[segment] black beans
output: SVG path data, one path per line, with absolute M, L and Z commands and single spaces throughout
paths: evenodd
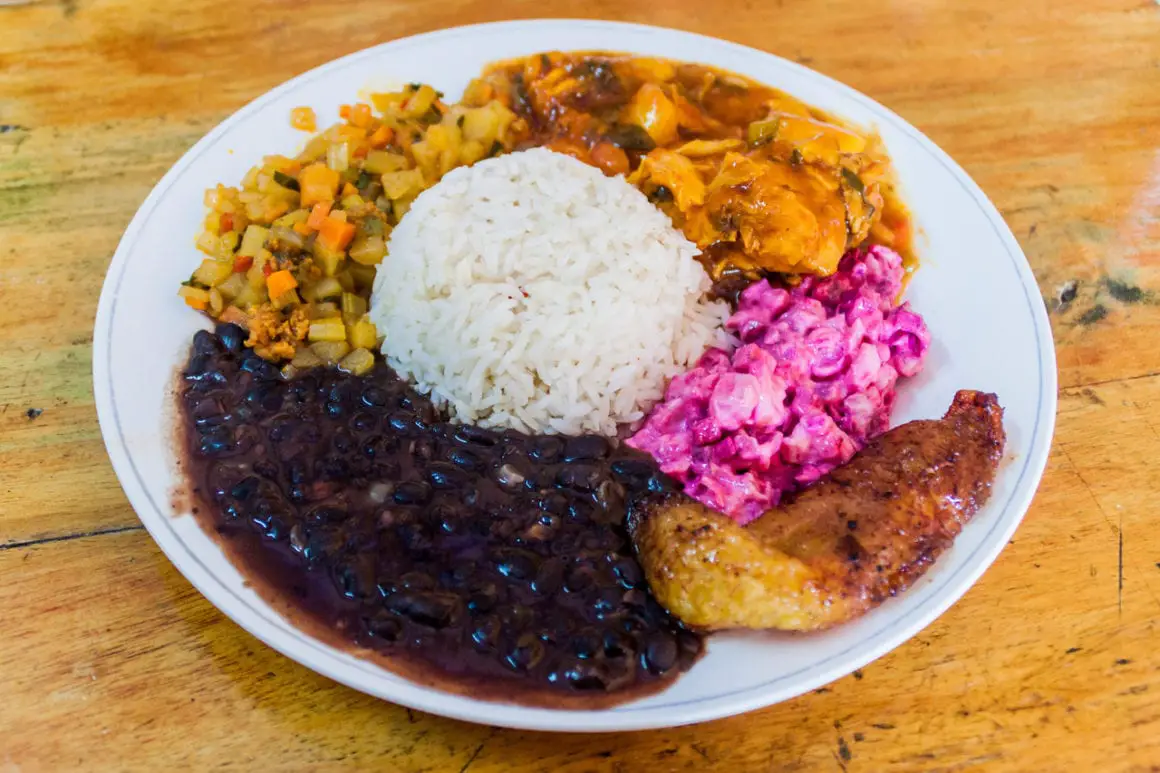
M 425 504 L 431 496 L 431 485 L 422 481 L 409 481 L 398 484 L 394 492 L 393 497 L 394 501 L 399 504 L 410 505 Z
M 268 381 L 281 380 L 281 372 L 276 366 L 253 353 L 247 353 L 243 358 L 240 366 L 241 370 L 250 372 L 256 380 Z
M 526 671 L 539 663 L 543 656 L 543 646 L 540 640 L 533 634 L 524 633 L 504 658 L 504 662 L 515 671 Z
M 598 460 L 604 458 L 608 453 L 609 449 L 607 441 L 603 437 L 594 435 L 585 435 L 568 439 L 564 447 L 564 462 L 571 462 L 581 460 Z
M 463 488 L 471 480 L 471 476 L 466 472 L 448 463 L 435 462 L 428 466 L 427 473 L 430 484 L 437 489 L 446 489 L 457 490 Z
M 513 550 L 505 550 L 496 561 L 496 569 L 501 576 L 514 580 L 524 580 L 529 579 L 536 573 L 536 561 L 532 554 L 528 552 Z
M 594 490 L 599 484 L 603 475 L 599 466 L 591 463 L 574 463 L 561 468 L 556 477 L 558 484 L 563 487 L 585 492 Z
M 473 471 L 479 469 L 484 466 L 484 462 L 481 456 L 472 450 L 464 448 L 454 448 L 448 454 L 448 460 L 454 464 L 464 469 Z
M 622 586 L 628 589 L 634 588 L 643 581 L 643 574 L 639 564 L 634 560 L 627 557 L 623 557 L 616 560 L 613 566 L 613 571 L 616 577 Z
M 419 625 L 435 628 L 444 628 L 453 621 L 457 613 L 458 601 L 457 597 L 447 593 L 411 591 L 407 590 L 391 595 L 386 601 L 387 608 L 407 618 Z
M 369 407 L 379 407 L 386 406 L 390 398 L 390 394 L 387 390 L 372 385 L 363 390 L 361 395 L 361 399 L 364 404 Z
M 543 462 L 550 463 L 555 461 L 562 455 L 565 444 L 560 438 L 550 435 L 536 437 L 532 439 L 529 455 L 532 458 Z
M 216 333 L 218 340 L 224 349 L 230 352 L 239 352 L 242 348 L 243 344 L 247 337 L 246 331 L 236 324 L 227 323 L 225 324 L 219 324 L 216 329 Z
M 196 338 L 185 371 L 182 400 L 195 487 L 208 493 L 208 515 L 224 538 L 242 545 L 243 569 L 261 575 L 309 615 L 340 628 L 352 641 L 437 673 L 497 682 L 506 696 L 514 684 L 579 694 L 598 693 L 664 679 L 687 668 L 700 653 L 700 638 L 680 628 L 650 595 L 623 521 L 630 502 L 668 484 L 648 457 L 597 436 L 539 436 L 453 424 L 381 364 L 363 378 L 320 369 L 286 380 L 274 366 L 244 348 L 245 331 L 229 324 Z
M 195 358 L 198 356 L 211 356 L 220 353 L 221 346 L 218 337 L 209 331 L 199 330 L 193 336 L 191 351 Z
M 454 434 L 454 438 L 462 443 L 473 444 L 479 446 L 490 447 L 495 445 L 498 439 L 498 434 L 492 431 L 471 425 L 463 425 L 456 430 Z
M 642 665 L 655 673 L 662 673 L 670 669 L 676 664 L 679 653 L 677 643 L 673 636 L 664 632 L 657 632 L 649 636 L 644 650 L 641 655 Z

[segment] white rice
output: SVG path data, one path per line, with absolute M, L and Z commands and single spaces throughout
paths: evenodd
M 389 239 L 388 254 L 376 274 L 370 313 L 385 341 L 383 351 L 392 367 L 463 422 L 535 432 L 615 434 L 618 424 L 639 421 L 662 395 L 669 379 L 692 365 L 709 345 L 726 342 L 722 324 L 728 316 L 728 305 L 704 299 L 711 281 L 695 257 L 697 250 L 636 188 L 570 157 L 538 148 L 499 157 L 455 170 L 420 195 Z

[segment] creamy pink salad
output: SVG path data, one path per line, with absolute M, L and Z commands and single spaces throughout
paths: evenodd
M 922 318 L 905 303 L 897 305 L 904 274 L 900 255 L 885 247 L 873 246 L 847 252 L 834 275 L 825 278 L 807 277 L 794 289 L 775 288 L 764 280 L 753 283 L 741 295 L 738 308 L 725 325 L 740 341 L 732 352 L 710 348 L 692 370 L 670 381 L 666 394 L 628 444 L 653 455 L 663 471 L 684 484 L 685 493 L 744 524 L 778 503 L 783 493 L 805 486 L 847 461 L 871 439 L 887 430 L 898 378 L 919 373 L 931 339 Z

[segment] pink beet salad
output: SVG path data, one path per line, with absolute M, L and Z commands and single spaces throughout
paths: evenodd
M 832 277 L 806 277 L 795 289 L 776 288 L 763 279 L 746 288 L 726 325 L 740 342 L 732 353 L 716 348 L 707 351 L 692 370 L 671 380 L 666 394 L 628 444 L 653 455 L 664 472 L 683 483 L 686 494 L 744 524 L 779 502 L 782 494 L 809 484 L 850 459 L 866 442 L 887 430 L 898 378 L 919 373 L 931 340 L 923 319 L 906 304 L 896 305 L 904 274 L 900 255 L 885 247 L 872 246 L 847 252 Z

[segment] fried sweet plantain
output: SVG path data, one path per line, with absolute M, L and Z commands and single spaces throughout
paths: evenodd
M 887 432 L 830 475 L 743 527 L 682 494 L 638 504 L 630 515 L 629 525 L 638 555 L 655 598 L 688 626 L 705 630 L 740 628 L 808 631 L 822 629 L 853 619 L 914 583 L 951 542 L 988 497 L 1005 441 L 1001 409 L 995 395 L 961 390 L 942 420 L 913 421 Z

